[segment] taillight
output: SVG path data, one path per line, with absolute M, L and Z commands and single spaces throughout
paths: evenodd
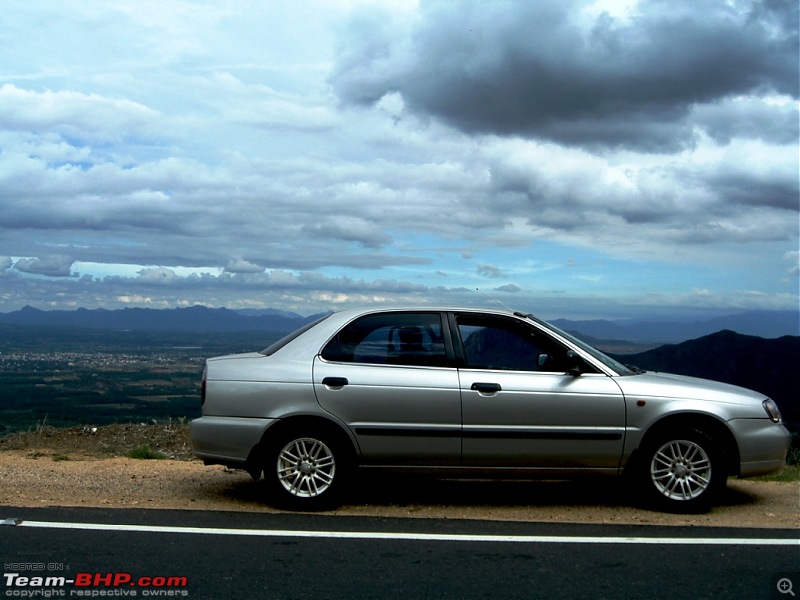
M 206 397 L 206 385 L 207 373 L 207 369 L 204 368 L 201 384 L 201 407 L 204 405 Z

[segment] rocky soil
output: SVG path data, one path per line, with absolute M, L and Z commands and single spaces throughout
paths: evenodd
M 263 482 L 254 482 L 246 473 L 217 466 L 207 467 L 191 456 L 186 425 L 133 425 L 60 429 L 47 428 L 0 438 L 0 503 L 6 512 L 14 507 L 66 506 L 159 508 L 225 511 L 276 512 L 264 502 Z M 456 481 L 415 478 L 392 479 L 362 476 L 346 504 L 332 514 L 386 517 L 433 517 L 437 518 L 697 526 L 730 526 L 760 528 L 800 528 L 800 481 L 787 483 L 731 479 L 719 505 L 705 515 L 676 515 L 653 512 L 637 506 L 629 490 L 615 482 Z M 160 456 L 163 460 L 129 458 L 129 454 Z M 0 514 L 1 519 L 15 516 Z

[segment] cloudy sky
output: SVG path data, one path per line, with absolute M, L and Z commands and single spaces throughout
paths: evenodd
M 435 1 L 375 0 L 8 0 L 0 24 L 0 312 L 16 310 L 27 304 L 42 308 L 209 305 L 238 308 L 275 307 L 306 314 L 343 306 L 402 303 L 490 304 L 481 293 L 548 318 L 613 318 L 643 315 L 688 316 L 755 309 L 798 309 L 798 0 L 496 0 Z

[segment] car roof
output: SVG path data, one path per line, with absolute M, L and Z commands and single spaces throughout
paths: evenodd
M 389 312 L 473 312 L 490 314 L 511 315 L 515 315 L 521 317 L 529 316 L 527 313 L 516 311 L 506 307 L 500 308 L 491 308 L 470 306 L 432 305 L 392 305 L 390 306 L 351 308 L 337 310 L 332 313 L 336 315 L 357 316 L 376 313 Z

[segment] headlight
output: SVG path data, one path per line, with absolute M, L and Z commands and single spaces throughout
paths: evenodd
M 770 419 L 775 423 L 779 423 L 782 417 L 779 409 L 777 405 L 774 401 L 770 399 L 765 399 L 762 404 Z

